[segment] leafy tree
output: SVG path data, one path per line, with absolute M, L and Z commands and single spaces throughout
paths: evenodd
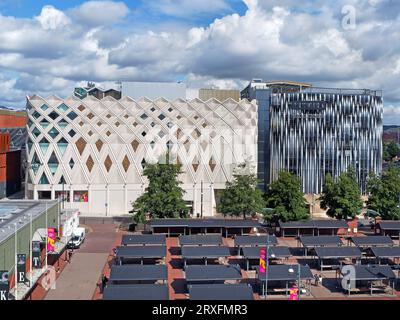
M 168 160 L 166 164 L 146 164 L 143 175 L 147 177 L 149 181 L 149 185 L 146 189 L 145 193 L 132 204 L 135 212 L 134 219 L 137 222 L 143 222 L 147 213 L 152 218 L 180 218 L 187 217 L 188 213 L 188 209 L 184 200 L 183 199 L 184 190 L 180 187 L 180 181 L 177 180 L 178 176 L 181 172 L 181 166 L 176 164 L 170 164 Z
M 385 142 L 384 141 L 383 150 L 383 159 L 388 162 L 393 160 L 396 156 L 400 154 L 400 149 L 396 142 L 392 140 L 389 141 Z
M 367 204 L 368 208 L 378 212 L 383 220 L 400 220 L 400 168 L 391 165 L 386 173 L 385 171 L 380 177 L 372 173 L 369 178 L 367 186 L 367 190 L 369 194 L 369 198 Z
M 217 209 L 224 215 L 241 216 L 245 219 L 247 215 L 253 216 L 257 213 L 261 212 L 265 204 L 262 191 L 256 188 L 258 181 L 256 175 L 249 172 L 244 173 L 236 171 L 233 175 L 233 181 L 226 184 L 226 189 L 222 191 L 219 205 Z M 244 169 L 246 165 L 242 164 L 238 169 Z
M 267 207 L 274 209 L 272 210 L 264 210 L 264 218 L 269 221 L 273 221 L 277 222 L 279 220 L 284 221 L 295 221 L 309 218 L 309 212 L 305 201 L 303 192 L 302 191 L 300 178 L 289 172 L 282 171 L 279 175 L 278 179 L 270 184 L 266 196 L 267 200 L 266 203 Z
M 326 215 L 339 219 L 353 218 L 362 211 L 363 203 L 355 172 L 353 168 L 349 167 L 347 171 L 342 173 L 339 177 L 336 182 L 335 182 L 330 174 L 327 174 L 321 197 L 321 208 L 328 210 Z

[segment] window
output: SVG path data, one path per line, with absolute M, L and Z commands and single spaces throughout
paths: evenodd
M 56 172 L 58 168 L 59 164 L 59 162 L 54 152 L 53 152 L 50 157 L 48 161 L 48 165 L 50 172 L 54 175 Z
M 56 199 L 61 200 L 65 202 L 70 202 L 70 192 L 68 191 L 56 191 L 55 194 Z
M 42 110 L 45 111 L 48 109 L 48 106 L 45 104 L 44 103 L 41 107 Z
M 65 129 L 68 125 L 69 123 L 65 120 L 63 119 L 59 121 L 58 124 L 59 125 L 61 129 Z
M 39 114 L 36 110 L 32 115 L 35 119 L 37 119 L 41 116 L 40 113 Z
M 74 120 L 78 117 L 76 113 L 74 112 L 72 112 L 68 114 L 67 117 L 71 120 L 73 121 Z
M 74 137 L 76 133 L 75 131 L 71 129 L 68 134 L 72 137 Z
M 68 146 L 68 141 L 67 141 L 64 138 L 60 139 L 57 143 L 57 144 L 61 154 L 64 155 Z
M 67 106 L 63 103 L 57 108 L 63 112 L 67 111 L 69 109 L 68 106 Z
M 144 120 L 146 120 L 148 117 L 149 116 L 145 113 L 141 115 L 141 118 Z
M 35 127 L 33 131 L 32 130 L 32 134 L 36 136 L 37 137 L 41 134 L 40 130 Z
M 45 173 L 44 172 L 41 178 L 40 177 L 39 184 L 42 185 L 48 185 L 49 183 L 49 181 Z
M 45 119 L 44 119 L 40 122 L 40 126 L 44 129 L 45 129 L 49 126 L 49 122 Z
M 158 118 L 162 121 L 167 117 L 163 114 L 160 114 Z
M 74 191 L 73 198 L 74 202 L 76 202 L 87 203 L 89 199 L 88 196 L 88 191 Z
M 47 139 L 43 138 L 39 143 L 39 145 L 43 155 L 45 155 L 48 149 L 49 145 L 49 141 Z
M 54 120 L 58 118 L 60 115 L 54 111 L 52 112 L 48 115 L 51 119 L 53 119 Z
M 53 139 L 57 137 L 59 133 L 58 130 L 53 127 L 48 133 Z

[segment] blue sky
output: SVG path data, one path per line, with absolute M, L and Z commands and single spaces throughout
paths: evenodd
M 400 43 L 398 37 L 400 26 L 400 1 L 386 0 L 339 0 L 335 1 L 311 0 L 123 0 L 71 0 L 65 1 L 45 0 L 0 0 L 0 105 L 24 108 L 26 94 L 39 94 L 45 97 L 54 94 L 65 97 L 71 94 L 75 86 L 94 81 L 109 87 L 117 81 L 170 81 L 183 80 L 194 93 L 200 87 L 243 88 L 253 77 L 267 80 L 289 80 L 309 82 L 315 86 L 376 89 L 384 91 L 385 105 L 385 124 L 400 124 Z

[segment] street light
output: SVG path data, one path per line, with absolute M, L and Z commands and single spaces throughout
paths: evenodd
M 300 286 L 301 271 L 300 267 L 301 268 L 300 264 L 298 264 L 297 278 L 299 279 L 297 279 L 298 285 L 298 300 L 300 300 L 300 295 L 301 291 Z M 288 269 L 289 273 L 293 273 L 295 272 L 293 268 L 291 267 Z

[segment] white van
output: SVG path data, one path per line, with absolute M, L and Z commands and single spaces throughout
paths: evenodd
M 86 231 L 85 233 L 85 228 L 81 228 L 79 227 L 74 230 L 72 237 L 68 244 L 68 248 L 71 249 L 79 249 L 79 248 L 84 241 L 85 239 Z

